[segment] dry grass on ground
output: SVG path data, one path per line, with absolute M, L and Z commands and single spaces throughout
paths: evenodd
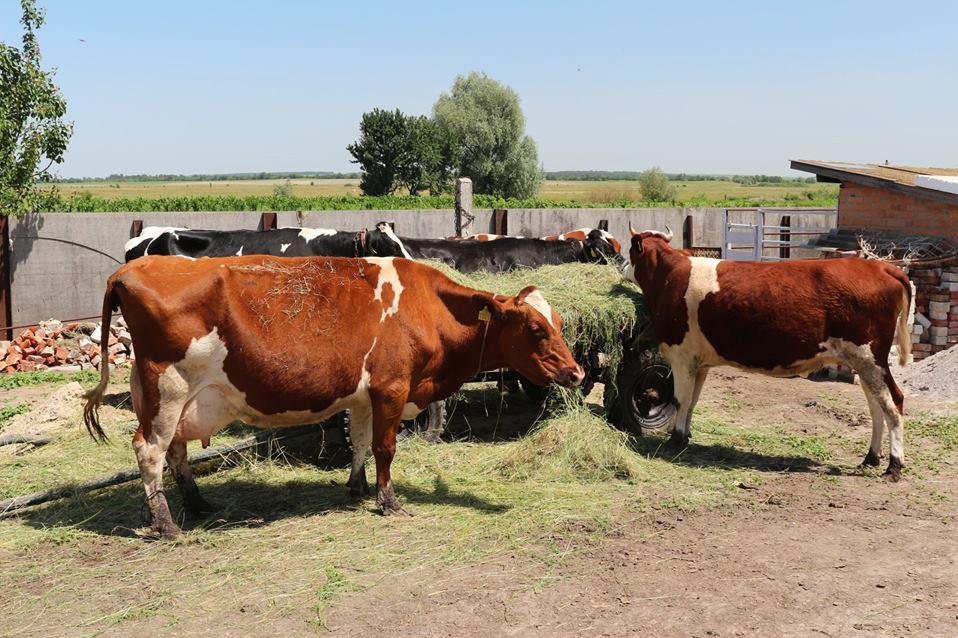
M 718 380 L 721 397 L 709 399 L 696 415 L 694 445 L 674 458 L 663 457 L 660 437 L 647 437 L 632 443 L 587 411 L 578 410 L 541 423 L 531 435 L 519 436 L 541 413 L 519 394 L 500 397 L 494 387 L 466 391 L 453 410 L 450 442 L 431 445 L 414 438 L 401 443 L 394 472 L 398 495 L 416 516 L 407 520 L 382 518 L 372 501 L 354 502 L 346 496 L 344 466 L 318 467 L 286 457 L 231 459 L 198 480 L 206 496 L 223 507 L 217 515 L 201 521 L 186 520 L 186 538 L 175 544 L 145 542 L 132 532 L 141 525 L 142 486 L 134 483 L 28 510 L 0 522 L 0 576 L 8 594 L 0 601 L 0 635 L 131 635 L 173 630 L 179 635 L 247 635 L 280 630 L 287 635 L 311 635 L 327 626 L 349 627 L 336 601 L 371 595 L 414 574 L 476 573 L 508 556 L 519 572 L 509 586 L 541 591 L 567 581 L 569 569 L 630 528 L 642 529 L 646 520 L 734 511 L 750 506 L 753 490 L 799 476 L 826 491 L 860 474 L 856 467 L 868 442 L 862 426 L 850 436 L 843 420 L 864 411 L 864 401 L 844 389 L 810 408 L 780 408 L 773 391 L 761 398 L 739 396 L 740 383 Z M 130 467 L 134 458 L 127 444 L 130 416 L 122 403 L 122 386 L 112 386 L 121 406 L 111 409 L 108 430 L 116 442 L 100 448 L 80 436 L 78 420 L 64 426 L 61 439 L 40 450 L 0 459 L 0 482 L 6 493 L 31 491 L 67 480 Z M 955 470 L 958 418 L 924 416 L 910 421 L 908 482 L 933 492 L 927 502 L 954 505 L 937 484 Z M 828 394 L 832 384 L 774 380 L 802 390 Z M 171 487 L 171 503 L 178 516 L 179 499 Z M 7 401 L 17 402 L 16 390 L 8 390 Z M 882 483 L 875 471 L 863 480 Z

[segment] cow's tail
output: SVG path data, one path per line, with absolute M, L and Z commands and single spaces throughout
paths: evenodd
M 899 280 L 903 287 L 902 296 L 902 303 L 899 310 L 896 341 L 898 347 L 899 363 L 903 367 L 908 363 L 912 348 L 911 332 L 908 322 L 911 311 L 912 297 L 912 286 L 910 281 L 904 273 L 896 268 L 896 270 L 900 276 Z
M 101 322 L 101 341 L 100 380 L 96 387 L 86 392 L 83 397 L 86 401 L 83 417 L 85 425 L 90 436 L 99 442 L 105 442 L 107 437 L 99 421 L 98 410 L 109 382 L 110 371 L 109 366 L 109 348 L 110 324 L 113 310 L 119 308 L 119 298 L 115 292 L 116 277 L 111 277 L 108 281 L 103 303 Z

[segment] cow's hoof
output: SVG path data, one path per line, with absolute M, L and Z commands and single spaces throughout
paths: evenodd
M 371 492 L 368 482 L 364 478 L 362 481 L 356 482 L 348 482 L 347 486 L 349 489 L 349 495 L 351 498 L 358 499 L 364 498 L 369 496 Z
M 150 531 L 152 536 L 161 540 L 168 541 L 176 540 L 182 536 L 183 532 L 176 524 L 171 521 L 165 523 L 152 525 Z
M 866 456 L 860 465 L 860 467 L 876 467 L 880 465 L 881 456 L 870 449 Z
M 412 517 L 412 514 L 406 511 L 402 506 L 397 503 L 382 505 L 383 516 L 387 516 L 404 517 L 402 518 Z
M 901 471 L 904 466 L 900 460 L 894 457 L 891 457 L 888 467 L 884 474 L 885 480 L 888 482 L 899 482 L 902 477 Z

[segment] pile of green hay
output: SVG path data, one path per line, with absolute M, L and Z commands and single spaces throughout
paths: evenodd
M 506 479 L 517 481 L 535 480 L 596 482 L 615 479 L 634 480 L 642 476 L 642 458 L 629 446 L 628 435 L 612 427 L 603 419 L 591 413 L 583 406 L 569 408 L 566 412 L 542 422 L 526 436 L 511 444 L 507 452 L 495 462 L 494 470 Z
M 428 262 L 459 284 L 499 294 L 514 295 L 528 285 L 536 285 L 553 308 L 563 318 L 563 335 L 571 350 L 578 353 L 586 352 L 593 346 L 609 356 L 610 371 L 614 375 L 622 356 L 623 340 L 633 329 L 645 312 L 642 294 L 637 286 L 624 280 L 618 269 L 610 265 L 575 263 L 540 267 L 535 269 L 517 269 L 503 273 L 491 273 L 479 272 L 465 275 L 442 264 Z

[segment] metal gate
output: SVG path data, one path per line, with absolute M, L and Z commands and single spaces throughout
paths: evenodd
M 793 218 L 799 218 L 803 216 L 814 216 L 822 219 L 822 224 L 831 222 L 830 217 L 838 218 L 836 209 L 757 208 L 757 209 L 725 209 L 722 255 L 722 259 L 754 261 L 775 261 L 789 259 L 793 248 L 798 248 L 807 242 L 808 236 L 825 234 L 832 230 L 831 225 L 809 226 L 802 224 L 793 224 Z M 732 221 L 733 215 L 739 218 L 752 217 L 747 221 Z M 769 224 L 769 217 L 778 217 L 778 224 Z

